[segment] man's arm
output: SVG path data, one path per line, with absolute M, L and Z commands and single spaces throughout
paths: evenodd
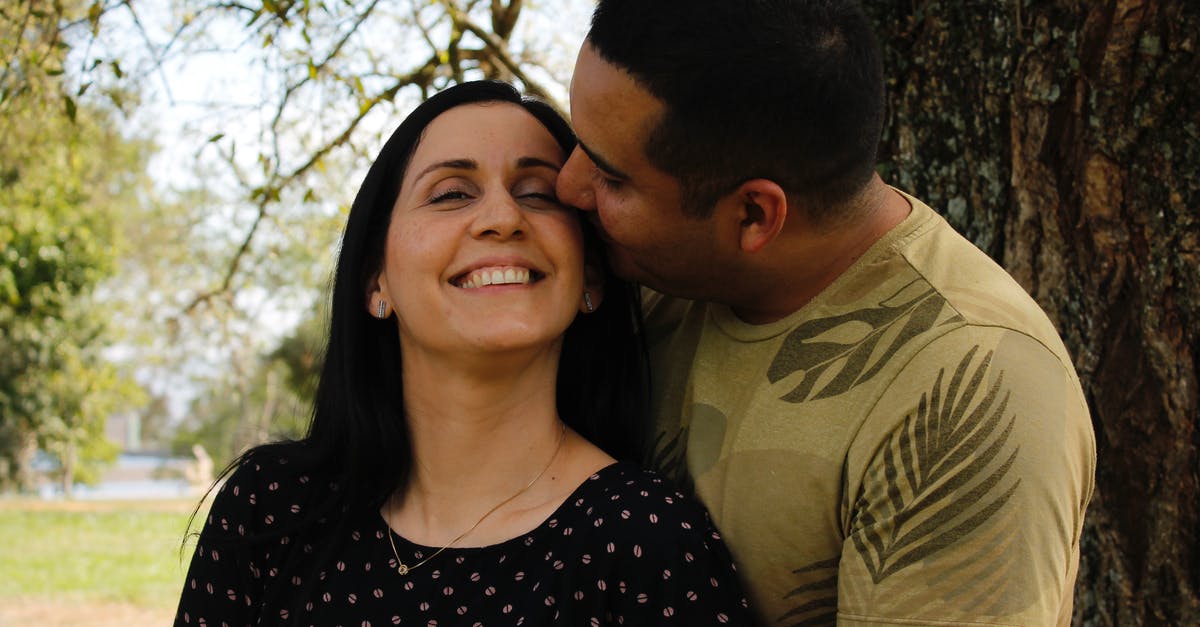
M 1068 623 L 1084 509 L 1091 495 L 1095 459 L 1093 434 L 1082 393 L 1072 370 L 1053 351 L 1028 336 L 997 328 L 964 327 L 936 340 L 904 365 L 871 411 L 847 458 L 847 490 L 842 507 L 846 536 L 839 568 L 838 591 L 839 625 L 932 624 L 1047 625 Z

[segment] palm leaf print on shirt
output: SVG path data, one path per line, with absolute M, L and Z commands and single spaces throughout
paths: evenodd
M 821 625 L 831 625 L 836 624 L 838 600 L 838 580 L 837 576 L 839 560 L 836 556 L 829 559 L 818 561 L 792 571 L 800 583 L 785 595 L 785 599 L 794 604 L 788 611 L 778 617 L 776 622 L 794 627 L 805 627 Z
M 803 373 L 802 380 L 780 400 L 796 403 L 839 395 L 874 377 L 895 353 L 908 342 L 937 325 L 946 307 L 946 300 L 923 280 L 919 279 L 909 283 L 875 307 L 860 309 L 846 314 L 813 320 L 801 324 L 787 336 L 768 369 L 768 379 L 772 384 L 799 371 Z M 963 320 L 955 311 L 942 324 Z M 888 337 L 892 340 L 881 350 L 877 350 L 882 340 Z M 819 390 L 813 391 L 820 379 L 826 381 Z
M 665 432 L 659 432 L 656 436 L 647 461 L 647 466 L 672 481 L 681 492 L 692 493 L 693 488 L 690 476 L 687 471 L 685 458 L 686 444 L 689 432 L 688 427 L 677 430 L 672 436 Z
M 922 394 L 915 414 L 910 414 L 882 451 L 882 483 L 886 484 L 886 496 L 877 493 L 872 500 L 861 494 L 856 505 L 856 530 L 851 536 L 875 583 L 953 544 L 967 544 L 966 537 L 989 521 L 1007 502 L 1020 485 L 1020 480 L 1004 481 L 1020 449 L 1006 446 L 1017 417 L 1005 417 L 1009 395 L 1003 388 L 1004 371 L 995 376 L 993 384 L 985 389 L 984 382 L 993 353 L 987 353 L 972 372 L 968 373 L 979 347 L 975 346 L 961 360 L 947 385 L 943 388 L 944 370 L 940 370 L 931 390 Z M 981 543 L 976 548 L 982 552 L 988 549 Z

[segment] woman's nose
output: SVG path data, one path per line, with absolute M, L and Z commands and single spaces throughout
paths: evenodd
M 512 195 L 506 192 L 497 192 L 484 199 L 472 225 L 472 236 L 477 237 L 496 237 L 504 239 L 523 235 L 526 229 L 526 221 L 523 211 Z
M 575 147 L 565 164 L 561 168 L 556 183 L 556 192 L 560 201 L 565 204 L 586 210 L 596 210 L 594 193 L 591 187 L 591 170 L 594 166 L 587 155 L 579 147 Z

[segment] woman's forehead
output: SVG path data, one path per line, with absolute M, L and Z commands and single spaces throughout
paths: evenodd
M 448 110 L 436 117 L 426 128 L 414 154 L 414 159 L 448 151 L 480 153 L 502 153 L 537 150 L 557 154 L 562 151 L 549 131 L 529 112 L 517 104 L 504 102 L 487 102 L 461 105 Z
M 566 153 L 550 132 L 536 117 L 519 105 L 506 102 L 488 102 L 459 105 L 440 114 L 428 124 L 408 163 L 402 178 L 400 197 L 416 192 L 422 178 L 445 168 L 458 170 L 505 171 L 523 168 L 535 161 L 551 165 L 556 171 L 566 159 Z

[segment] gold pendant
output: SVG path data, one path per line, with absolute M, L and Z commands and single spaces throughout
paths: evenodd
M 403 576 L 408 574 L 409 570 L 408 566 L 402 563 L 400 563 L 397 568 L 398 573 Z

